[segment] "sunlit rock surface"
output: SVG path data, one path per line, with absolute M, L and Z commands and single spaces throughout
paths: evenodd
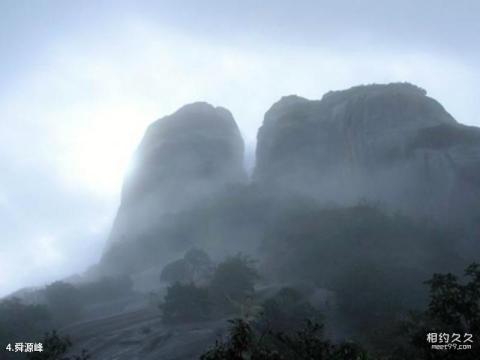
M 322 202 L 343 205 L 366 201 L 411 215 L 422 215 L 443 221 L 461 222 L 470 221 L 479 215 L 480 191 L 480 129 L 459 124 L 438 102 L 427 96 L 424 90 L 407 83 L 360 86 L 346 90 L 329 92 L 320 101 L 312 101 L 296 96 L 284 97 L 270 108 L 258 133 L 257 158 L 254 180 L 269 187 L 276 187 L 281 191 L 292 191 L 314 197 Z

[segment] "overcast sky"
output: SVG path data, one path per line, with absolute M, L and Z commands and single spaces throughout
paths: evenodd
M 25 286 L 40 285 L 84 270 L 99 259 L 118 204 L 122 179 L 131 155 L 148 124 L 187 103 L 200 100 L 230 108 L 242 131 L 250 153 L 254 150 L 256 132 L 267 109 L 283 95 L 295 94 L 314 99 L 320 98 L 326 91 L 346 88 L 357 84 L 408 81 L 423 87 L 459 121 L 467 124 L 480 125 L 480 2 L 456 0 L 390 1 L 383 0 L 277 1 L 84 1 L 0 0 L 0 296 Z

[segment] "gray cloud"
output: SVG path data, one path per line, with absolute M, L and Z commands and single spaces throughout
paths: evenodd
M 284 2 L 278 1 L 187 1 L 182 3 L 150 1 L 89 1 L 83 2 L 6 0 L 0 3 L 1 82 L 0 87 L 0 206 L 0 296 L 22 286 L 39 284 L 83 270 L 98 259 L 117 205 L 122 176 L 129 158 L 147 125 L 159 117 L 172 112 L 185 103 L 204 100 L 230 108 L 246 138 L 250 168 L 256 131 L 267 108 L 282 95 L 294 93 L 311 98 L 319 98 L 328 90 L 345 88 L 359 83 L 409 81 L 424 87 L 460 121 L 480 125 L 478 103 L 480 74 L 476 36 L 480 31 L 478 20 L 480 5 L 475 1 L 325 1 Z

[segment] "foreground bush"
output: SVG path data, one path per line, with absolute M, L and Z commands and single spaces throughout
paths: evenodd
M 265 331 L 260 333 L 247 322 L 240 319 L 230 320 L 231 326 L 230 333 L 227 340 L 218 342 L 209 350 L 201 356 L 201 360 L 308 360 L 312 359 L 319 360 L 366 360 L 370 359 L 367 355 L 361 348 L 354 344 L 345 343 L 339 344 L 334 344 L 323 338 L 322 331 L 322 326 L 308 321 L 304 327 L 293 335 L 288 335 L 271 331 Z
M 461 282 L 459 278 L 451 273 L 443 274 L 436 274 L 426 283 L 430 288 L 429 292 L 430 296 L 428 308 L 422 312 L 412 312 L 407 320 L 401 324 L 402 335 L 406 339 L 396 352 L 401 355 L 393 356 L 392 359 L 405 359 L 414 358 L 448 360 L 452 359 L 469 360 L 480 360 L 480 348 L 479 344 L 480 328 L 480 265 L 473 263 L 466 268 L 464 274 L 467 281 Z M 442 351 L 431 349 L 432 342 L 427 341 L 429 334 L 448 334 L 450 343 L 454 333 L 460 335 L 460 343 L 464 345 L 465 334 L 472 334 L 472 342 L 466 342 L 473 348 L 465 350 L 457 350 L 453 349 Z
M 27 360 L 86 360 L 90 359 L 90 356 L 86 350 L 83 350 L 80 355 L 72 355 L 68 356 L 66 355 L 68 351 L 72 346 L 72 343 L 69 337 L 62 337 L 58 335 L 56 331 L 49 332 L 51 333 L 46 333 L 44 337 L 42 342 L 43 346 L 43 351 L 39 352 L 27 353 Z

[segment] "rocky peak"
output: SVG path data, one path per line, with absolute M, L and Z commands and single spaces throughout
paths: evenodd
M 147 246 L 142 241 L 151 241 L 166 215 L 184 211 L 207 199 L 232 184 L 246 181 L 246 173 L 243 166 L 244 143 L 237 125 L 232 115 L 227 109 L 213 106 L 202 101 L 184 106 L 174 113 L 164 117 L 150 125 L 134 156 L 134 165 L 130 175 L 124 181 L 121 203 L 111 232 L 109 245 L 101 263 L 110 263 L 117 267 L 123 260 L 130 257 L 132 262 L 141 263 Z M 160 248 L 162 239 L 158 239 L 156 248 Z
M 357 86 L 346 90 L 329 92 L 320 100 L 311 101 L 297 96 L 284 97 L 267 111 L 257 138 L 257 161 L 253 180 L 263 184 L 316 197 L 321 201 L 349 204 L 364 200 L 377 202 L 391 208 L 413 214 L 448 216 L 455 207 L 467 209 L 466 203 L 472 203 L 457 187 L 464 186 L 465 174 L 470 174 L 469 179 L 476 178 L 480 163 L 480 144 L 479 129 L 461 125 L 435 100 L 427 96 L 426 91 L 414 85 L 405 83 Z M 469 190 L 479 195 L 480 185 L 476 185 Z
M 230 112 L 226 108 L 216 107 L 204 102 L 198 102 L 184 106 L 174 113 L 159 120 L 150 125 L 134 157 L 134 167 L 131 177 L 126 179 L 123 191 L 123 200 L 135 199 L 152 191 L 157 191 L 165 184 L 169 189 L 163 189 L 168 193 L 175 192 L 183 182 L 190 183 L 196 181 L 219 182 L 235 182 L 244 180 L 243 158 L 244 144 L 238 127 Z

